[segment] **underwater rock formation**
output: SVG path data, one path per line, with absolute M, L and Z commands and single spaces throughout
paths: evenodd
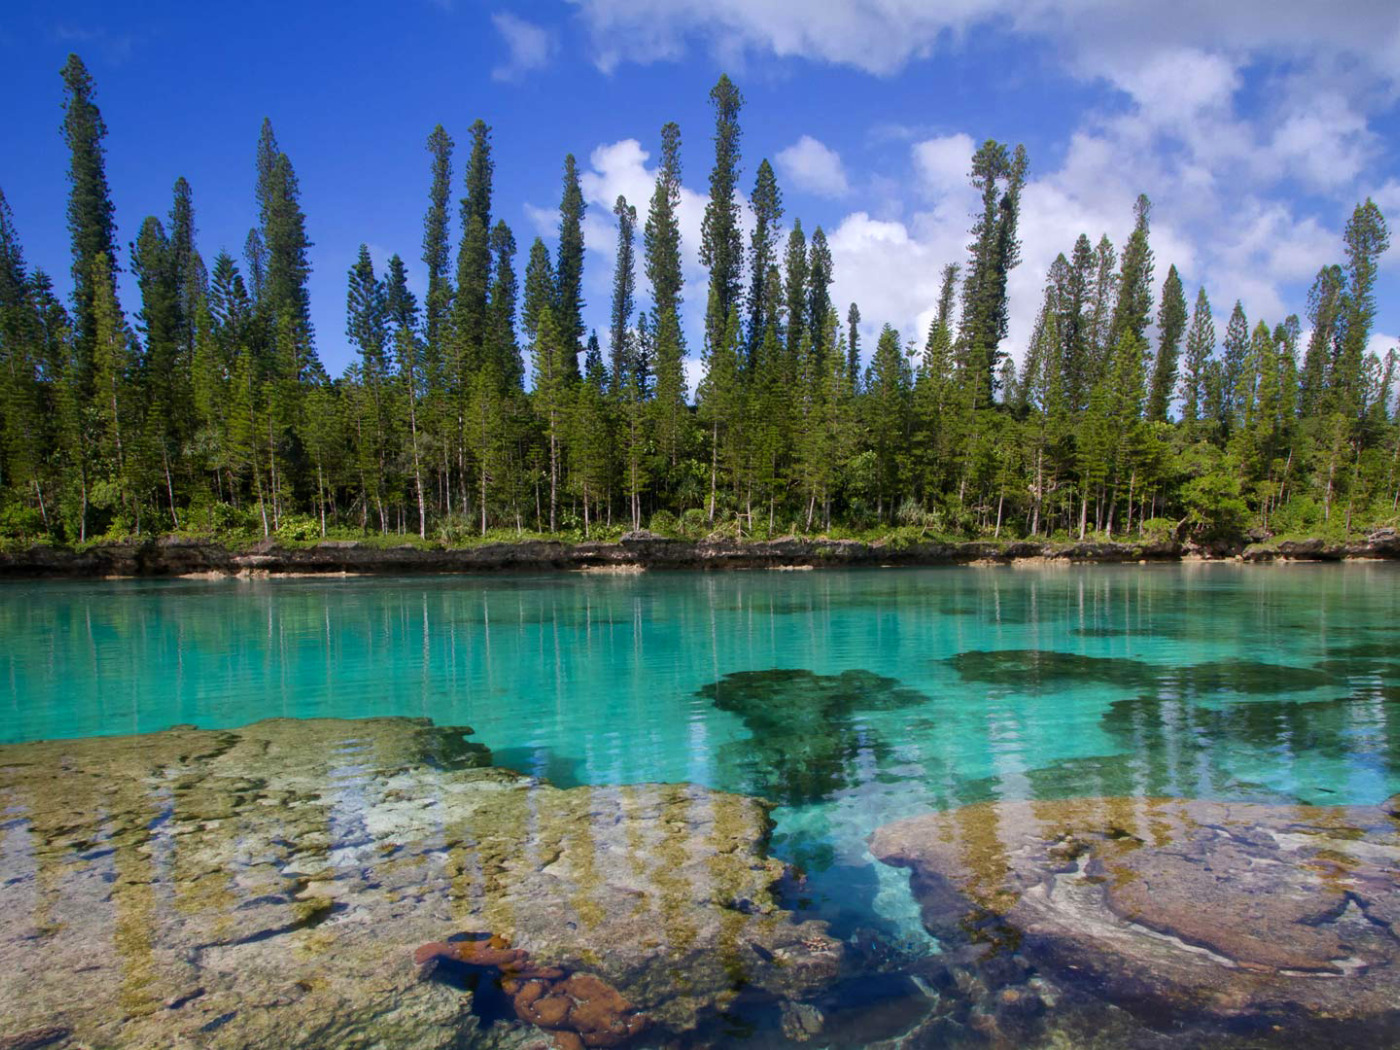
M 945 660 L 966 681 L 1008 687 L 1024 694 L 1094 684 L 1151 691 L 1177 698 L 1193 698 L 1223 693 L 1266 694 L 1301 692 L 1332 685 L 1343 680 L 1327 668 L 1305 667 L 1238 659 L 1211 661 L 1180 666 L 1159 665 L 1129 658 L 1091 656 L 1046 649 L 968 650 Z
M 517 1020 L 491 1023 L 470 989 L 421 971 L 412 950 L 456 930 L 504 933 L 514 948 L 569 975 L 590 974 L 663 1030 L 683 1031 L 745 987 L 799 998 L 837 973 L 843 948 L 816 922 L 799 923 L 779 907 L 772 888 L 785 869 L 765 854 L 770 823 L 764 803 L 688 785 L 559 788 L 489 765 L 489 751 L 462 738 L 465 731 L 411 719 L 272 720 L 225 732 L 179 728 L 159 733 L 0 747 L 0 1041 L 53 1036 L 53 1047 L 428 1049 L 507 1043 Z M 541 987 L 532 1009 L 539 1019 L 554 1015 L 560 993 L 597 1005 L 576 1018 L 576 1032 L 603 1033 L 614 1002 L 596 986 Z
M 889 747 L 878 734 L 858 724 L 863 713 L 905 709 L 929 703 L 929 697 L 892 679 L 858 668 L 827 676 L 803 669 L 773 669 L 732 673 L 700 689 L 696 695 L 712 702 L 716 708 L 738 715 L 754 737 L 721 753 L 722 765 L 737 786 L 782 805 L 802 805 L 821 801 L 850 786 L 855 777 L 851 766 L 862 749 L 881 759 Z
M 984 803 L 901 821 L 880 828 L 871 839 L 871 852 L 885 863 L 907 868 L 928 929 L 951 947 L 969 945 L 1095 992 L 1153 1022 L 1180 1024 L 1198 1017 L 1255 1024 L 1396 1024 L 1400 1017 L 1400 839 L 1395 800 L 1382 807 L 1332 807 L 1221 803 L 1176 799 L 1091 798 L 1068 801 Z
M 487 971 L 509 1000 L 518 1019 L 549 1032 L 559 1050 L 589 1047 L 614 1047 L 623 1045 L 647 1028 L 651 1020 L 637 1010 L 615 988 L 591 973 L 568 973 L 560 967 L 533 964 L 527 951 L 509 947 L 508 940 L 495 934 L 485 938 L 432 943 L 415 950 L 414 959 L 419 965 L 459 964 L 471 971 Z

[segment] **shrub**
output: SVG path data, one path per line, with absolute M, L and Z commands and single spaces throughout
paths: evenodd
M 1141 522 L 1141 539 L 1144 544 L 1153 545 L 1165 544 L 1173 542 L 1177 523 L 1170 519 L 1157 517 Z
M 1229 474 L 1212 472 L 1188 481 L 1182 488 L 1182 499 L 1188 511 L 1189 520 L 1199 534 L 1208 538 L 1216 537 L 1235 538 L 1241 535 L 1248 526 L 1250 517 L 1249 509 L 1241 494 L 1239 479 Z
M 286 542 L 306 542 L 319 540 L 321 535 L 320 524 L 318 520 L 307 515 L 284 515 L 275 531 L 276 539 Z
M 702 536 L 708 531 L 708 526 L 706 513 L 702 508 L 694 507 L 683 511 L 681 518 L 681 532 L 688 537 L 695 538 Z
M 663 536 L 674 537 L 679 536 L 682 531 L 681 523 L 672 512 L 661 510 L 656 512 L 651 516 L 648 527 L 653 532 Z
M 38 508 L 16 503 L 10 503 L 0 508 L 0 538 L 23 540 L 36 539 L 45 532 L 43 518 Z

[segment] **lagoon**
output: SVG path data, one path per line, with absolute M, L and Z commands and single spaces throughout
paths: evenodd
M 470 726 L 492 764 L 564 789 L 683 783 L 772 801 L 771 855 L 798 871 L 782 902 L 802 921 L 824 922 L 830 937 L 861 949 L 841 1001 L 860 1000 L 859 970 L 882 981 L 941 949 L 925 931 L 905 870 L 876 862 L 866 846 L 876 829 L 897 820 L 974 804 L 1104 797 L 1370 807 L 1400 791 L 1400 565 L 1251 565 L 1193 564 L 461 577 L 8 583 L 0 592 L 0 744 L 148 734 L 183 725 L 223 731 L 267 719 L 425 718 L 438 726 Z M 757 1046 L 797 1033 L 788 1010 L 781 1028 L 757 1022 L 690 1037 L 691 1045 L 735 1045 L 745 1031 Z M 867 1045 L 850 1032 L 830 1045 Z

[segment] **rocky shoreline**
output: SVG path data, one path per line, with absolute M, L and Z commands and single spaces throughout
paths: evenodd
M 619 543 L 530 540 L 456 548 L 392 547 L 348 541 L 325 541 L 308 547 L 284 546 L 268 540 L 248 549 L 232 549 L 213 541 L 179 538 L 94 546 L 78 550 L 45 546 L 0 553 L 0 578 L 71 577 L 75 578 L 136 577 L 454 573 L 544 571 L 636 572 L 650 569 L 733 570 L 956 565 L 1114 563 L 1197 561 L 1287 562 L 1400 559 L 1400 532 L 1384 529 L 1359 542 L 1338 543 L 1315 539 L 1199 547 L 1175 543 L 928 542 L 899 543 L 789 538 L 765 541 L 670 539 L 646 532 L 626 534 Z
M 1378 806 L 1304 806 L 1215 802 L 1191 799 L 1107 797 L 1052 801 L 983 803 L 888 824 L 871 836 L 871 853 L 885 863 L 908 868 L 926 927 L 950 949 L 972 947 L 1016 970 L 1083 985 L 1161 1030 L 1191 1018 L 1262 1031 L 1287 1031 L 1302 1045 L 1389 1045 L 1400 1033 L 1400 797 Z
M 1126 1048 L 1145 1050 L 1396 1045 L 1400 1038 L 1399 798 L 1378 806 L 1305 806 L 1131 797 L 975 804 L 884 825 L 870 839 L 875 859 L 911 871 L 911 888 L 941 952 L 899 953 L 859 932 L 842 939 L 824 922 L 793 911 L 802 876 L 769 855 L 769 802 L 684 783 L 562 788 L 497 766 L 468 730 L 413 718 L 269 720 L 226 731 L 180 727 L 143 735 L 0 745 L 0 1049 L 450 1050 L 582 1050 L 591 1046 L 681 1050 L 745 1044 L 755 1050 L 808 1045 L 843 1050 Z
M 447 1050 L 468 1045 L 566 1050 L 626 1043 L 636 1031 L 683 1034 L 744 992 L 800 1002 L 838 976 L 845 945 L 780 906 L 774 887 L 789 871 L 767 854 L 768 806 L 757 800 L 680 783 L 562 789 L 491 764 L 488 749 L 464 740 L 465 730 L 403 717 L 346 721 L 274 719 L 233 730 L 173 729 L 152 734 L 0 746 L 0 1047 L 286 1050 L 301 1048 Z M 517 979 L 551 987 L 516 989 L 519 1018 L 498 1019 L 489 1007 L 496 983 L 464 968 L 425 966 L 433 957 L 486 938 L 537 968 Z

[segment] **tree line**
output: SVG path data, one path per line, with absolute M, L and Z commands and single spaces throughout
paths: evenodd
M 1204 287 L 1191 305 L 1175 265 L 1157 287 L 1148 198 L 1137 199 L 1133 232 L 1121 246 L 1083 235 L 1051 265 L 1033 335 L 1019 367 L 1006 352 L 1008 276 L 1021 257 L 1017 228 L 1028 162 L 1024 149 L 988 140 L 971 157 L 970 179 L 980 198 L 966 257 L 944 267 L 931 328 L 916 341 L 885 324 L 863 368 L 860 309 L 832 302 L 833 260 L 823 229 L 789 224 L 773 166 L 761 160 L 748 199 L 754 223 L 746 239 L 741 220 L 742 94 L 726 75 L 713 87 L 713 160 L 698 256 L 709 273 L 699 389 L 687 390 L 682 322 L 681 131 L 673 122 L 661 128 L 658 174 L 644 217 L 622 196 L 613 207 L 617 236 L 609 325 L 601 337 L 583 324 L 584 201 L 575 157 L 564 158 L 556 251 L 534 239 L 520 275 L 512 229 L 493 213 L 492 130 L 479 119 L 467 130 L 462 196 L 453 208 L 455 142 L 440 124 L 427 136 L 428 194 L 420 256 L 427 288 L 420 304 L 398 253 L 378 273 L 365 245 L 347 272 L 346 332 L 357 356 L 339 378 L 319 361 L 308 304 L 308 236 L 295 169 L 265 120 L 253 162 L 257 217 L 238 258 L 221 250 L 207 266 L 197 246 L 192 187 L 177 179 L 168 216 L 146 216 L 123 254 L 103 158 L 106 130 L 85 65 L 72 55 L 62 71 L 73 294 L 62 303 L 48 274 L 27 267 L 11 212 L 0 192 L 0 538 L 64 542 L 175 531 L 260 533 L 290 539 L 378 533 L 456 541 L 506 530 L 604 537 L 644 526 L 691 535 L 911 529 L 947 535 L 1114 536 L 1346 531 L 1395 521 L 1400 500 L 1400 432 L 1395 409 L 1396 351 L 1370 352 L 1378 261 L 1390 244 L 1385 219 L 1371 200 L 1358 205 L 1345 228 L 1343 261 L 1322 266 L 1308 295 L 1306 319 L 1249 320 L 1237 301 L 1220 338 Z M 130 321 L 117 295 L 120 266 L 132 273 L 141 301 Z

